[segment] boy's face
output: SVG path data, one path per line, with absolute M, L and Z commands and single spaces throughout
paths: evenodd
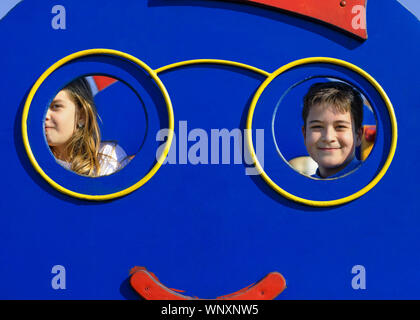
M 335 110 L 332 105 L 319 104 L 311 107 L 306 121 L 306 125 L 302 129 L 304 137 L 304 142 L 310 156 L 317 162 L 321 176 L 325 178 L 329 176 L 333 175 L 343 169 L 355 157 L 355 148 L 361 144 L 362 132 L 362 128 L 356 133 L 350 112 L 341 113 Z

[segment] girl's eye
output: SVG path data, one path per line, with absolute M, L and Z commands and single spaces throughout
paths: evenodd
M 60 108 L 60 105 L 54 104 L 53 103 L 50 107 L 51 110 L 56 110 Z

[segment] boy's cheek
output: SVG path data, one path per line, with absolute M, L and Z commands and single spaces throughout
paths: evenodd
M 307 147 L 308 149 L 308 147 L 315 148 L 317 142 L 319 138 L 316 135 L 312 134 L 308 134 L 305 140 L 306 140 L 306 143 L 305 143 Z

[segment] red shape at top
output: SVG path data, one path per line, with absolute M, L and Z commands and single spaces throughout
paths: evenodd
M 98 75 L 94 76 L 93 77 L 99 92 L 100 91 L 104 89 L 113 83 L 117 81 L 116 79 L 110 77 L 104 76 L 96 76 Z
M 238 0 L 247 3 L 254 4 L 258 4 L 270 7 L 284 10 L 312 18 L 332 25 L 348 32 L 362 39 L 367 39 L 366 16 L 366 4 L 367 0 Z

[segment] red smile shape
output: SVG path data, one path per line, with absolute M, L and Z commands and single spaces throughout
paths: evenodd
M 146 300 L 208 300 L 206 299 L 200 299 L 196 297 L 187 296 L 179 293 L 185 291 L 169 288 L 163 285 L 153 273 L 148 271 L 143 267 L 133 267 L 130 272 L 130 283 L 134 290 Z M 286 287 L 286 282 L 283 276 L 277 272 L 271 272 L 259 281 L 233 293 L 218 297 L 214 300 L 272 300 L 278 296 Z

